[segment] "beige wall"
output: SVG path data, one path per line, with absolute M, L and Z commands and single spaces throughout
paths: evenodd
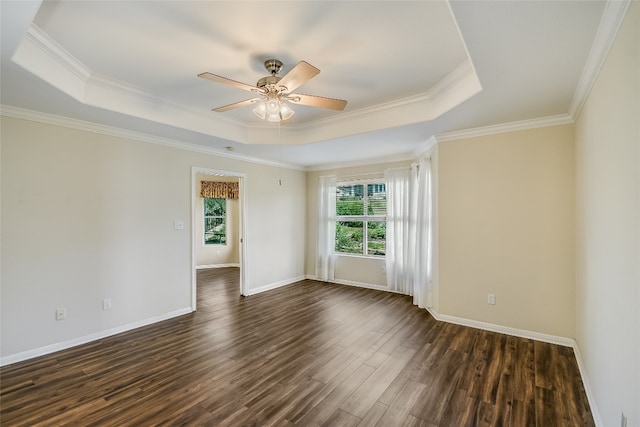
M 565 125 L 445 142 L 438 145 L 438 268 L 439 272 L 437 309 L 442 314 L 563 337 L 573 337 L 575 329 L 574 290 L 574 218 L 573 125 Z M 488 293 L 496 294 L 496 305 L 487 305 Z
M 383 178 L 386 169 L 411 165 L 409 161 L 405 161 L 344 168 L 309 172 L 307 174 L 306 197 L 307 208 L 306 221 L 306 242 L 305 273 L 309 276 L 315 276 L 315 272 L 317 232 L 317 209 L 319 176 L 336 175 L 339 180 Z M 354 284 L 369 285 L 376 287 L 386 287 L 385 258 L 372 258 L 337 255 L 335 280 Z
M 359 256 L 341 255 L 337 255 L 335 265 L 335 275 L 336 281 L 365 286 L 385 288 L 387 287 L 385 264 L 385 258 Z
M 577 278 L 576 301 L 577 315 L 576 338 L 603 426 L 619 426 L 622 411 L 628 416 L 628 426 L 640 426 L 640 74 L 640 3 L 633 2 L 604 65 L 576 122 L 576 182 Z
M 2 117 L 1 128 L 1 277 L 1 350 L 3 359 L 61 343 L 75 343 L 110 331 L 191 309 L 191 224 L 192 166 L 244 173 L 247 196 L 246 285 L 248 291 L 294 281 L 304 276 L 305 194 L 305 173 L 93 133 L 23 120 Z M 67 307 L 67 320 L 55 321 L 54 314 L 57 307 Z M 101 309 L 104 298 L 111 298 L 113 309 L 106 311 Z M 184 221 L 184 230 L 174 230 L 174 220 Z M 277 183 L 282 175 L 282 187 Z
M 203 218 L 204 200 L 200 195 L 200 181 L 238 182 L 238 178 L 219 176 L 214 176 L 201 173 L 196 173 L 196 179 L 197 183 L 196 187 L 195 210 L 195 232 L 196 266 L 203 266 L 239 264 L 239 242 L 240 204 L 238 199 L 227 199 L 226 204 L 226 244 L 204 245 L 204 223 Z

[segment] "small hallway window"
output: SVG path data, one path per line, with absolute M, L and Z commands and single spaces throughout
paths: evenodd
M 222 198 L 204 198 L 204 245 L 217 244 L 226 244 L 226 199 Z

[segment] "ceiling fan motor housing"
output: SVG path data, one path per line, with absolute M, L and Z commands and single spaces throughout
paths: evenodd
M 257 87 L 262 89 L 271 85 L 275 88 L 277 84 L 281 79 L 281 77 L 278 77 L 274 75 L 272 76 L 264 77 L 259 80 L 258 81 L 256 85 Z
M 282 69 L 283 63 L 276 59 L 269 59 L 264 62 L 264 66 L 272 75 L 262 78 L 257 82 L 256 86 L 261 89 L 264 89 L 267 93 L 272 92 L 278 92 L 282 90 L 276 86 L 281 79 L 282 78 L 275 75 Z

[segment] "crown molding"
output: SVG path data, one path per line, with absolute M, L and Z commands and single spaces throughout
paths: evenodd
M 306 129 L 321 126 L 325 126 L 362 116 L 366 116 L 374 113 L 418 103 L 432 101 L 448 91 L 455 90 L 458 84 L 462 83 L 465 79 L 475 76 L 475 69 L 468 58 L 445 76 L 427 91 L 422 93 L 394 100 L 368 107 L 361 108 L 356 110 L 294 126 L 298 129 Z
M 605 8 L 585 66 L 573 97 L 569 106 L 568 113 L 575 121 L 588 97 L 592 87 L 596 80 L 619 30 L 630 5 L 633 0 L 610 0 L 605 3 Z
M 87 67 L 36 25 L 32 23 L 27 31 L 25 38 L 36 46 L 45 54 L 72 73 L 84 83 L 91 77 L 91 70 Z
M 154 103 L 170 106 L 175 109 L 186 112 L 192 116 L 210 120 L 212 116 L 210 111 L 201 111 L 187 105 L 154 95 L 141 89 L 140 87 L 121 81 L 93 72 L 92 71 L 90 76 L 86 82 L 89 85 L 101 86 L 111 91 L 125 93 L 140 97 Z M 226 117 L 219 117 L 215 120 L 219 120 L 237 126 L 244 126 L 239 121 Z
M 538 128 L 569 124 L 573 124 L 575 122 L 571 116 L 567 114 L 558 115 L 512 122 L 443 133 L 437 134 L 430 137 L 418 145 L 412 153 L 391 158 L 387 157 L 383 159 L 372 159 L 365 161 L 342 163 L 325 164 L 306 167 L 305 171 L 318 171 L 360 166 L 393 162 L 415 160 L 427 156 L 436 145 L 443 142 L 497 134 L 508 132 L 526 130 Z
M 294 170 L 311 172 L 405 161 L 413 161 L 425 155 L 437 144 L 443 142 L 537 128 L 561 125 L 574 123 L 573 118 L 567 114 L 546 117 L 512 122 L 438 134 L 430 137 L 418 145 L 414 152 L 359 161 L 336 163 L 329 163 L 304 167 L 296 165 L 277 162 L 206 147 L 185 142 L 94 123 L 20 108 L 6 105 L 0 105 L 0 116 L 3 116 L 68 128 L 159 145 L 262 165 L 278 167 Z
M 366 166 L 389 163 L 415 160 L 415 156 L 412 154 L 402 154 L 395 156 L 389 156 L 382 158 L 377 158 L 358 161 L 338 163 L 329 163 L 305 167 L 305 171 L 309 172 L 322 171 L 347 168 L 353 167 Z
M 451 0 L 445 0 L 446 4 L 455 27 L 456 31 L 464 49 L 466 56 L 468 59 L 467 61 L 470 68 L 474 75 L 477 75 L 475 67 L 473 63 L 472 58 L 458 22 L 451 6 Z
M 502 124 L 473 128 L 443 133 L 435 135 L 437 142 L 442 142 L 503 133 L 508 132 L 524 130 L 561 125 L 570 124 L 574 123 L 574 119 L 568 114 L 557 115 L 511 122 Z
M 262 124 L 247 124 L 225 117 L 213 117 L 203 111 L 150 94 L 139 87 L 104 76 L 94 72 L 32 22 L 24 39 L 27 43 L 19 49 L 19 62 L 21 66 L 82 103 L 161 123 L 169 123 L 175 126 L 246 144 L 264 144 L 265 134 L 270 132 L 272 126 Z M 289 124 L 281 135 L 282 143 L 295 145 L 316 142 L 362 132 L 397 126 L 435 118 L 482 90 L 472 63 L 467 58 L 428 90 L 419 94 L 300 124 Z M 154 107 L 159 104 L 166 106 L 161 111 Z
M 102 75 L 93 71 L 35 24 L 31 23 L 22 42 L 13 58 L 16 63 L 81 103 L 160 123 L 169 124 L 185 129 L 239 142 L 245 144 L 250 142 L 243 137 L 246 133 L 244 124 L 228 117 L 214 116 L 209 111 L 201 111 L 189 106 L 151 94 L 137 86 Z M 157 105 L 162 105 L 163 109 L 158 109 Z
M 436 146 L 438 142 L 437 137 L 433 135 L 428 138 L 425 142 L 421 143 L 414 152 L 414 159 L 421 159 L 429 156 L 434 146 Z
M 68 128 L 97 134 L 101 134 L 118 138 L 126 139 L 169 147 L 189 151 L 242 161 L 255 164 L 283 168 L 300 171 L 304 171 L 306 169 L 296 165 L 267 160 L 245 155 L 229 152 L 172 139 L 157 136 L 94 123 L 20 108 L 6 105 L 0 105 L 0 116 L 8 117 Z
M 58 43 L 32 21 L 24 38 L 32 44 L 48 57 L 52 59 L 77 77 L 86 85 L 93 85 L 100 86 L 112 91 L 131 94 L 155 102 L 173 106 L 196 116 L 210 119 L 211 115 L 209 111 L 205 112 L 197 110 L 192 107 L 150 94 L 137 86 L 117 80 L 95 72 L 90 69 Z M 231 125 L 240 126 L 251 128 L 271 128 L 267 125 L 259 124 L 246 125 L 239 121 L 229 118 L 219 117 L 216 119 Z

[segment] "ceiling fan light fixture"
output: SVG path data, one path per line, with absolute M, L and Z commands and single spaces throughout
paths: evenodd
M 264 120 L 266 119 L 267 107 L 265 102 L 263 101 L 259 101 L 253 109 L 253 111 L 260 119 Z
M 274 96 L 257 102 L 253 110 L 254 114 L 261 119 L 271 122 L 278 122 L 290 119 L 295 113 L 290 107 L 287 102 L 283 100 L 280 96 Z
M 272 113 L 267 115 L 267 121 L 276 123 L 281 121 L 279 114 L 276 112 L 277 113 Z
M 280 115 L 283 121 L 286 120 L 290 119 L 295 113 L 290 107 L 286 101 L 282 100 L 281 102 L 280 109 Z
M 265 101 L 266 105 L 266 111 L 269 116 L 276 115 L 279 113 L 280 103 L 278 99 L 274 97 Z

